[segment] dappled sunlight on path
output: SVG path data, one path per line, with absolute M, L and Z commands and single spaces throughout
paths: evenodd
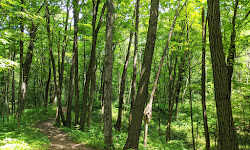
M 95 149 L 86 146 L 82 144 L 77 144 L 79 143 L 74 142 L 71 140 L 69 135 L 63 131 L 58 128 L 53 126 L 53 121 L 54 123 L 55 119 L 51 119 L 47 121 L 42 123 L 37 124 L 37 126 L 40 130 L 43 133 L 48 137 L 51 143 L 51 146 L 47 149 L 52 150 L 93 150 Z

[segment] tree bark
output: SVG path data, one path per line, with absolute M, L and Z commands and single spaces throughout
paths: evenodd
M 209 134 L 207 121 L 206 104 L 206 74 L 205 69 L 206 53 L 206 24 L 204 8 L 203 6 L 202 11 L 202 44 L 203 42 L 202 49 L 202 68 L 201 85 L 201 90 L 202 102 L 203 118 L 204 127 L 206 143 L 206 150 L 210 150 L 210 139 Z
M 139 14 L 140 0 L 137 0 L 135 6 L 135 33 L 134 31 L 135 36 L 134 43 L 134 53 L 133 68 L 132 85 L 131 92 L 132 96 L 130 112 L 129 121 L 129 125 L 130 125 L 132 118 L 132 114 L 133 104 L 135 103 L 136 95 L 136 83 L 137 67 L 137 57 L 138 53 L 137 55 L 138 47 L 138 36 L 139 20 Z
M 151 0 L 151 6 L 150 13 L 149 26 L 147 35 L 147 39 L 144 56 L 142 66 L 141 73 L 141 77 L 138 86 L 138 91 L 136 97 L 136 99 L 133 105 L 132 114 L 132 118 L 131 123 L 129 127 L 129 130 L 127 140 L 125 145 L 123 149 L 130 149 L 128 148 L 138 149 L 139 139 L 140 134 L 143 115 L 143 111 L 146 101 L 148 97 L 148 87 L 150 75 L 152 60 L 154 51 L 156 36 L 157 25 L 158 17 L 159 0 Z
M 231 97 L 231 91 L 232 87 L 231 86 L 233 71 L 235 60 L 236 52 L 235 39 L 236 35 L 235 26 L 236 22 L 235 24 L 237 12 L 238 2 L 238 0 L 236 0 L 234 10 L 234 15 L 232 21 L 232 26 L 231 41 L 229 50 L 227 59 L 228 71 L 229 92 Z
M 217 111 L 217 115 L 219 128 L 219 150 L 235 150 L 239 149 L 238 147 L 238 143 L 233 121 L 230 95 L 231 93 L 230 84 L 228 80 L 230 73 L 226 64 L 225 60 L 225 56 L 223 50 L 222 37 L 220 23 L 220 5 L 219 0 L 207 0 L 208 8 L 208 17 L 209 35 L 210 47 L 212 63 L 214 83 L 215 97 Z
M 162 55 L 158 69 L 155 79 L 152 91 L 151 93 L 149 102 L 144 110 L 145 125 L 144 144 L 145 148 L 147 144 L 147 137 L 146 128 L 148 128 L 148 125 L 146 125 L 150 122 L 152 115 L 152 106 L 153 100 L 157 86 L 160 75 L 161 69 L 163 65 L 166 55 L 171 38 L 175 23 L 177 18 L 179 14 L 178 12 L 180 4 L 180 0 L 177 7 L 173 22 L 172 23 L 171 28 L 169 32 L 168 37 L 165 48 Z
M 49 11 L 48 2 L 49 1 L 45 0 L 46 4 L 46 18 L 47 34 L 49 42 L 49 49 L 50 57 L 52 64 L 53 73 L 54 81 L 55 92 L 55 96 L 58 97 L 58 94 L 60 97 L 60 89 L 58 87 L 57 80 L 56 69 L 55 62 L 53 54 L 52 43 L 53 41 L 51 40 L 50 25 L 50 18 Z M 61 103 L 62 102 L 58 100 L 57 102 L 58 108 L 58 117 L 56 119 L 56 124 L 59 125 L 59 116 L 61 116 L 62 121 L 64 125 L 66 125 L 64 117 L 62 110 Z
M 9 76 L 10 72 L 9 74 L 9 68 L 7 72 L 6 70 L 4 73 L 4 78 L 5 82 L 4 85 L 5 83 L 4 88 L 4 100 L 5 108 L 6 118 L 6 122 L 9 123 L 9 106 L 8 95 L 9 81 Z M 3 109 L 4 111 L 4 108 Z
M 67 45 L 67 34 L 68 26 L 69 10 L 69 0 L 67 2 L 67 11 L 65 24 L 64 37 L 63 41 L 61 59 L 62 59 L 61 66 L 60 64 L 60 60 L 58 66 L 61 69 L 58 69 L 59 77 L 59 83 L 58 88 L 59 88 L 58 92 L 57 96 L 58 95 L 57 107 L 56 124 L 59 125 L 60 123 L 60 116 L 61 116 L 63 124 L 66 125 L 63 112 L 62 109 L 61 103 L 62 97 L 61 99 L 62 91 L 63 76 L 64 70 L 64 65 L 65 53 Z
M 167 142 L 170 141 L 171 125 L 172 121 L 172 117 L 173 111 L 174 101 L 176 98 L 176 92 L 177 88 L 174 88 L 177 86 L 175 86 L 176 70 L 177 62 L 178 58 L 177 54 L 175 54 L 176 56 L 175 55 L 174 71 L 173 76 L 172 74 L 172 68 L 173 69 L 172 66 L 170 66 L 171 69 L 169 69 L 169 85 L 168 87 L 169 93 L 168 97 L 169 101 L 169 106 L 168 113 L 169 111 L 168 118 L 166 134 L 166 140 Z M 172 62 L 172 58 L 170 58 L 170 62 Z M 170 55 L 173 55 L 173 51 L 172 54 Z
M 96 0 L 93 0 L 93 11 L 92 30 L 92 43 L 90 60 L 87 73 L 86 75 L 86 79 L 84 87 L 83 97 L 82 112 L 80 120 L 80 128 L 82 131 L 85 127 L 85 125 L 87 110 L 87 100 L 89 97 L 89 86 L 92 78 L 96 78 L 94 73 L 95 73 L 96 67 L 96 47 L 97 37 L 100 27 L 100 25 L 102 21 L 102 17 L 104 13 L 106 5 L 105 3 L 104 6 L 103 6 L 100 19 L 98 24 L 96 28 L 96 22 L 98 9 L 100 1 L 101 0 L 97 0 L 97 2 L 94 1 Z M 96 83 L 92 82 L 93 84 L 91 90 L 95 91 L 95 84 Z M 88 118 L 89 122 L 91 117 L 89 114 Z M 92 104 L 93 97 L 91 97 L 91 102 Z M 90 125 L 90 121 L 88 124 Z M 91 110 L 92 112 L 92 107 Z
M 74 45 L 73 49 L 75 49 L 72 51 L 75 51 L 75 124 L 78 124 L 79 122 L 79 110 L 80 112 L 79 104 L 80 106 L 79 101 L 79 80 L 78 76 L 79 78 L 78 63 L 78 43 L 77 38 L 78 38 L 77 34 L 78 30 L 78 24 L 77 24 L 79 20 L 79 8 L 77 8 L 78 6 L 79 0 L 75 0 L 75 4 L 76 2 L 77 4 L 74 9 L 74 27 L 77 28 L 73 31 L 77 33 L 74 33 Z
M 92 116 L 92 110 L 94 97 L 96 89 L 96 72 L 97 68 L 96 57 L 96 51 L 97 37 L 99 32 L 100 26 L 102 22 L 103 18 L 103 15 L 105 11 L 106 7 L 106 2 L 104 5 L 102 9 L 101 14 L 97 27 L 96 26 L 96 22 L 98 10 L 99 5 L 100 1 L 101 0 L 97 0 L 97 3 L 95 3 L 95 0 L 93 0 L 93 18 L 92 23 L 93 31 L 92 35 L 93 39 L 92 44 L 92 51 L 94 52 L 90 54 L 92 55 L 93 54 L 93 56 L 92 60 L 93 64 L 92 64 L 90 69 L 91 69 L 90 73 L 91 75 L 90 79 L 89 79 L 91 83 L 90 95 L 89 100 L 88 114 L 87 121 L 87 125 L 88 129 L 90 129 L 90 125 Z
M 189 57 L 189 79 L 188 77 L 189 83 L 188 81 L 189 85 L 189 96 L 190 108 L 190 112 L 191 126 L 192 138 L 192 142 L 193 150 L 195 150 L 196 149 L 195 144 L 194 130 L 193 121 L 193 115 L 192 96 L 191 75 L 191 52 L 189 44 L 189 31 L 190 33 L 189 26 L 189 19 L 187 13 L 187 6 L 186 9 L 186 13 L 187 29 L 187 45 Z
M 113 42 L 113 23 L 114 19 L 113 14 L 113 0 L 107 0 L 107 4 L 106 29 L 106 41 L 105 48 L 106 46 L 105 55 L 105 66 L 104 85 L 104 131 L 105 143 L 108 149 L 112 149 L 113 145 L 112 128 L 112 116 L 111 99 L 111 95 L 112 89 L 111 91 L 112 83 L 112 78 L 113 58 L 113 52 L 112 48 Z
M 25 61 L 23 64 L 23 79 L 21 93 L 21 100 L 22 98 L 21 102 L 22 102 L 21 106 L 22 106 L 21 108 L 23 111 L 25 107 L 26 93 L 29 76 L 29 74 L 31 66 L 33 54 L 34 46 L 35 46 L 34 44 L 36 36 L 37 27 L 35 26 L 33 21 L 31 21 L 31 27 L 29 35 L 30 33 L 30 39 L 29 43 L 28 50 Z
M 116 131 L 120 131 L 121 129 L 122 112 L 122 106 L 124 99 L 124 95 L 126 82 L 127 70 L 130 54 L 130 48 L 132 43 L 133 33 L 134 33 L 132 29 L 130 32 L 130 34 L 129 43 L 127 53 L 124 64 L 123 72 L 122 77 L 120 83 L 120 88 L 119 101 L 118 116 L 117 121 L 115 127 Z M 133 16 L 132 26 L 134 24 L 135 10 Z
M 48 79 L 46 85 L 45 94 L 44 107 L 47 108 L 48 100 L 49 87 L 50 83 L 51 75 L 51 63 L 49 59 L 49 72 Z
M 15 72 L 13 68 L 12 73 L 12 101 L 11 99 L 12 109 L 11 107 L 12 111 L 11 110 L 12 114 L 15 114 L 16 110 L 15 112 L 16 109 L 15 104 Z M 16 53 L 15 50 L 13 54 L 12 60 L 15 61 L 15 57 Z
M 72 100 L 73 95 L 74 75 L 74 71 L 76 64 L 75 65 L 76 58 L 78 54 L 75 53 L 78 53 L 78 28 L 79 12 L 78 8 L 79 2 L 79 0 L 74 0 L 73 3 L 74 24 L 74 36 L 73 47 L 73 51 L 71 65 L 70 74 L 69 91 L 68 98 L 67 103 L 68 101 L 67 113 L 66 124 L 69 128 L 71 125 L 71 118 Z M 78 78 L 78 74 L 77 75 L 77 80 L 75 83 L 77 84 L 77 91 L 78 90 L 78 83 L 77 83 L 76 82 L 78 82 Z M 77 69 L 77 73 L 78 73 L 78 71 Z M 79 98 L 78 96 L 77 98 Z
M 20 49 L 20 65 L 19 82 L 19 93 L 18 100 L 17 117 L 18 120 L 17 125 L 19 129 L 21 123 L 21 119 L 22 109 L 21 110 L 22 104 L 22 90 L 23 74 L 23 47 L 24 43 L 23 41 L 24 27 L 23 22 L 23 18 L 21 15 L 20 20 L 20 41 L 19 45 Z M 24 12 L 24 9 L 21 5 L 21 12 Z M 24 5 L 24 0 L 21 0 L 21 4 Z

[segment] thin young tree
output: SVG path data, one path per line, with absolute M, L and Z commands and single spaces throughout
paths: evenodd
M 189 75 L 188 81 L 189 85 L 188 86 L 189 90 L 189 94 L 190 110 L 190 114 L 191 126 L 192 138 L 192 142 L 193 150 L 195 150 L 196 149 L 195 144 L 194 130 L 193 121 L 193 107 L 192 109 L 193 105 L 192 107 L 193 102 L 191 101 L 193 101 L 192 96 L 192 91 L 191 76 L 192 78 L 191 74 L 192 76 L 191 69 L 191 52 L 189 42 L 189 36 L 190 32 L 189 25 L 189 20 L 187 12 L 187 5 L 186 7 L 186 11 L 187 31 L 186 38 L 187 36 L 187 44 L 189 59 L 188 65 Z
M 69 0 L 67 0 L 67 5 L 66 3 L 67 7 L 66 18 L 64 27 L 65 27 L 64 31 L 64 35 L 62 49 L 61 57 L 62 61 L 60 66 L 60 60 L 58 60 L 58 67 L 61 69 L 58 69 L 59 79 L 58 90 L 58 94 L 57 107 L 56 124 L 59 125 L 60 123 L 60 117 L 61 117 L 63 124 L 66 125 L 65 118 L 64 120 L 64 115 L 62 109 L 61 103 L 62 91 L 63 76 L 64 70 L 64 65 L 65 55 L 67 44 L 67 34 L 68 26 L 69 10 Z
M 101 26 L 102 20 L 103 22 L 103 17 L 106 7 L 106 3 L 103 5 L 101 13 L 98 24 L 97 23 L 96 21 L 97 19 L 98 8 L 100 1 L 98 0 L 96 4 L 94 0 L 93 1 L 93 13 L 92 28 L 92 45 L 91 49 L 92 48 L 91 52 L 93 52 L 93 61 L 94 63 L 91 69 L 91 85 L 89 101 L 88 112 L 87 121 L 87 125 L 88 129 L 90 129 L 90 125 L 92 116 L 92 110 L 94 97 L 96 89 L 96 74 L 97 66 L 96 59 L 96 55 L 97 37 Z
M 209 134 L 207 121 L 206 104 L 206 84 L 205 86 L 206 80 L 205 64 L 206 58 L 206 23 L 204 7 L 202 9 L 202 44 L 203 42 L 202 49 L 202 68 L 201 85 L 201 91 L 202 101 L 203 119 L 204 127 L 206 143 L 206 150 L 210 150 L 210 139 Z
M 172 121 L 172 117 L 173 111 L 174 101 L 176 98 L 176 91 L 178 89 L 174 87 L 176 87 L 175 85 L 176 71 L 177 66 L 178 54 L 176 54 L 176 52 L 172 52 L 170 56 L 170 63 L 172 62 L 172 58 L 174 53 L 175 53 L 175 56 L 174 66 L 172 66 L 169 64 L 168 63 L 169 67 L 168 66 L 169 70 L 169 75 L 168 92 L 169 92 L 168 96 L 169 102 L 168 117 L 166 133 L 166 140 L 167 142 L 170 141 L 171 125 Z M 172 72 L 173 69 L 173 74 Z
M 15 88 L 16 90 L 15 85 L 15 72 L 13 68 L 12 73 L 12 85 L 11 90 L 12 88 L 12 93 L 11 106 L 12 114 L 15 114 L 16 110 L 15 95 Z M 13 57 L 12 55 L 12 61 L 15 61 L 15 58 L 16 52 L 14 47 Z
M 49 58 L 49 72 L 48 79 L 46 83 L 45 93 L 44 106 L 46 108 L 47 108 L 48 100 L 49 87 L 50 83 L 51 75 L 51 62 Z
M 79 10 L 80 8 L 78 6 L 79 1 L 76 1 L 74 2 L 78 5 L 74 6 L 74 29 L 75 27 L 74 32 L 74 43 L 73 47 L 75 54 L 75 80 L 74 78 L 75 86 L 75 124 L 78 124 L 79 122 L 79 109 L 80 111 L 79 106 L 79 73 L 78 64 L 79 66 L 78 59 L 78 34 L 77 36 L 78 30 L 79 14 Z M 75 10 L 76 9 L 78 10 Z
M 53 74 L 54 82 L 55 96 L 58 97 L 59 91 L 60 91 L 58 87 L 57 79 L 56 70 L 55 60 L 53 54 L 53 44 L 51 39 L 50 20 L 50 15 L 48 3 L 48 0 L 45 0 L 46 6 L 46 23 L 47 35 L 49 42 L 49 49 L 50 59 L 52 63 Z M 61 101 L 58 100 L 57 105 L 58 103 L 58 113 L 56 113 L 60 115 L 57 115 L 56 124 L 60 125 L 59 124 L 59 116 L 61 116 L 62 121 L 65 126 L 65 121 L 64 116 L 62 112 Z
M 100 29 L 103 18 L 103 16 L 106 6 L 106 4 L 104 4 L 98 24 L 96 26 L 97 15 L 100 2 L 100 0 L 94 1 L 96 0 L 92 0 L 93 6 L 93 10 L 92 31 L 92 43 L 90 60 L 88 68 L 86 75 L 86 79 L 83 92 L 83 96 L 82 111 L 80 121 L 80 129 L 82 130 L 85 128 L 86 116 L 88 108 L 87 107 L 87 101 L 89 97 L 89 87 L 91 82 L 91 94 L 90 99 L 89 112 L 88 116 L 87 121 L 88 119 L 87 126 L 90 127 L 90 123 L 92 111 L 92 105 L 94 94 L 96 83 L 95 84 L 96 76 L 96 50 L 97 38 L 99 30 Z
M 75 65 L 76 57 L 76 51 L 78 51 L 78 29 L 79 11 L 79 7 L 78 9 L 79 4 L 79 0 L 74 0 L 73 2 L 73 6 L 74 28 L 74 32 L 73 49 L 72 58 L 71 62 L 70 77 L 69 88 L 69 92 L 67 102 L 68 103 L 67 110 L 66 124 L 69 128 L 71 125 L 71 119 L 72 101 L 73 94 L 74 76 Z M 78 84 L 77 82 L 76 84 Z
M 124 65 L 122 76 L 120 83 L 120 88 L 119 101 L 118 114 L 117 121 L 115 127 L 116 130 L 119 131 L 121 130 L 122 111 L 122 106 L 124 102 L 123 103 L 124 99 L 124 95 L 126 82 L 127 73 L 127 69 L 129 61 L 130 55 L 130 49 L 132 42 L 133 35 L 134 33 L 132 29 L 130 32 L 128 48 L 127 53 L 125 60 Z M 134 24 L 135 10 L 133 16 L 132 26 Z
M 139 20 L 139 14 L 140 0 L 136 0 L 135 9 L 135 30 L 134 35 L 135 33 L 134 42 L 134 50 L 133 67 L 133 73 L 131 87 L 132 85 L 131 90 L 131 98 L 132 96 L 130 110 L 129 123 L 130 125 L 132 118 L 132 114 L 133 104 L 135 103 L 136 95 L 136 83 L 137 67 L 137 57 L 138 53 L 137 55 L 138 47 L 138 36 Z
M 20 49 L 20 64 L 19 81 L 19 91 L 18 100 L 17 115 L 18 123 L 17 121 L 17 126 L 20 127 L 21 121 L 21 117 L 22 111 L 21 107 L 22 103 L 22 90 L 23 74 L 23 49 L 24 43 L 23 39 L 24 33 L 24 22 L 23 24 L 24 20 L 22 15 L 20 18 L 20 41 L 19 45 Z M 24 0 L 21 0 L 21 12 L 24 12 L 24 9 L 22 5 L 24 5 Z

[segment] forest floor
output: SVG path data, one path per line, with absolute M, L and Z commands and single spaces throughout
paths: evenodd
M 69 135 L 65 132 L 54 126 L 53 123 L 55 122 L 55 118 L 53 118 L 41 123 L 39 123 L 35 126 L 37 127 L 41 130 L 40 131 L 48 137 L 51 143 L 50 147 L 47 149 L 52 150 L 94 150 L 94 149 L 83 144 L 81 144 L 74 142 L 71 140 Z

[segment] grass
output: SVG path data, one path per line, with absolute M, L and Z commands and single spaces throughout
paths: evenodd
M 167 111 L 161 114 L 161 131 L 159 132 L 158 112 L 153 111 L 153 117 L 149 125 L 148 144 L 146 148 L 143 147 L 144 124 L 142 125 L 142 129 L 139 144 L 139 149 L 142 150 L 188 150 L 192 149 L 192 139 L 190 119 L 190 108 L 189 101 L 184 101 L 179 104 L 179 110 L 182 110 L 178 114 L 178 119 L 174 118 L 171 125 L 171 139 L 167 144 L 165 140 L 166 123 L 168 115 Z M 79 143 L 83 143 L 89 146 L 99 149 L 104 149 L 105 145 L 104 144 L 103 123 L 100 129 L 100 109 L 96 105 L 93 109 L 93 116 L 90 130 L 84 132 L 80 131 L 78 126 L 72 126 L 72 128 L 60 127 L 65 131 L 71 136 L 72 140 Z M 206 143 L 205 142 L 204 130 L 202 116 L 202 111 L 201 104 L 199 104 L 199 115 L 197 112 L 197 106 L 193 106 L 194 129 L 196 149 L 200 150 L 205 148 Z M 122 130 L 119 132 L 113 130 L 113 142 L 115 149 L 121 150 L 126 142 L 127 136 L 129 111 L 125 111 L 125 116 L 122 123 Z M 211 150 L 215 150 L 215 134 L 216 114 L 213 114 L 214 108 L 214 101 L 208 104 L 208 113 L 210 138 Z M 249 133 L 240 132 L 238 135 L 239 145 L 240 149 L 244 150 L 249 149 L 249 143 L 245 142 L 249 140 Z M 115 125 L 118 113 L 118 105 L 114 101 L 112 109 L 113 125 Z M 198 135 L 197 132 L 197 124 L 198 126 Z M 163 112 L 163 108 L 161 108 L 161 112 Z
M 50 142 L 48 138 L 39 131 L 34 125 L 38 123 L 46 120 L 55 116 L 55 111 L 56 111 L 54 107 L 50 107 L 45 110 L 44 108 L 25 109 L 24 113 L 23 111 L 21 126 L 17 129 L 17 119 L 10 115 L 10 119 L 9 123 L 4 122 L 6 123 L 1 122 L 0 125 L 0 150 L 42 150 L 47 149 L 47 148 L 50 144 Z
M 144 127 L 143 125 L 140 138 L 140 142 L 139 144 L 140 150 L 152 150 L 150 149 L 159 150 L 184 150 L 189 149 L 188 142 L 186 139 L 188 135 L 186 128 L 187 126 L 180 127 L 180 125 L 176 126 L 175 121 L 172 126 L 172 130 L 173 138 L 178 140 L 172 140 L 166 144 L 165 139 L 165 133 L 166 125 L 164 124 L 161 126 L 162 130 L 159 134 L 158 121 L 158 117 L 153 117 L 149 125 L 148 142 L 147 148 L 143 148 L 143 141 Z M 67 132 L 71 136 L 72 140 L 98 149 L 104 149 L 105 145 L 104 144 L 103 123 L 100 129 L 100 115 L 98 110 L 93 110 L 93 116 L 90 130 L 84 132 L 80 131 L 78 126 L 73 126 L 70 128 L 65 127 L 61 127 L 61 129 Z M 126 142 L 127 137 L 128 121 L 129 111 L 126 111 L 125 116 L 122 123 L 122 131 L 120 132 L 113 130 L 113 142 L 115 149 L 122 149 Z M 116 107 L 112 107 L 113 119 L 113 125 L 115 125 L 118 113 L 118 109 Z M 180 114 L 184 119 L 188 118 L 184 114 Z M 163 117 L 164 123 L 167 117 Z M 158 114 L 153 114 L 153 116 L 158 116 Z M 116 106 L 115 102 L 113 106 Z M 99 109 L 98 107 L 94 109 Z
M 17 129 L 17 120 L 11 116 L 9 123 L 0 123 L 0 150 L 15 150 L 30 149 L 34 150 L 38 149 L 45 150 L 50 145 L 50 141 L 33 125 L 46 120 L 55 116 L 56 108 L 54 107 L 50 107 L 46 110 L 43 108 L 26 109 L 23 113 L 22 120 L 22 126 Z M 163 106 L 160 106 L 161 112 L 161 129 L 159 132 L 159 125 L 157 107 L 155 111 L 153 111 L 153 117 L 149 125 L 148 140 L 148 144 L 146 148 L 143 147 L 144 124 L 143 123 L 142 128 L 139 145 L 140 150 L 187 150 L 192 149 L 192 140 L 190 118 L 190 106 L 188 101 L 183 101 L 179 106 L 178 119 L 173 117 L 171 128 L 171 140 L 166 144 L 165 138 L 166 124 L 168 115 L 168 111 L 163 112 Z M 69 128 L 61 126 L 61 129 L 67 132 L 71 136 L 72 140 L 101 150 L 105 148 L 104 142 L 103 123 L 100 128 L 100 105 L 94 105 L 93 110 L 93 116 L 90 130 L 83 132 L 79 130 L 79 126 L 73 126 Z M 205 149 L 205 141 L 202 117 L 201 104 L 199 106 L 199 110 L 198 112 L 195 104 L 193 110 L 195 140 L 197 150 Z M 119 132 L 113 130 L 113 142 L 115 149 L 121 150 L 125 144 L 127 138 L 128 122 L 129 111 L 126 111 L 124 118 L 122 121 L 122 130 Z M 213 101 L 208 101 L 207 105 L 208 121 L 209 130 L 210 134 L 211 150 L 215 150 L 215 135 L 216 113 L 214 113 L 215 109 Z M 238 134 L 239 148 L 243 150 L 250 149 L 249 142 L 249 133 L 241 131 Z M 235 125 L 237 126 L 244 122 L 241 112 L 237 109 L 233 109 L 234 113 Z M 113 102 L 112 112 L 113 121 L 113 125 L 115 125 L 118 113 L 117 102 Z M 74 112 L 72 112 L 72 120 L 74 120 Z M 248 118 L 249 113 L 248 111 L 245 117 Z M 198 127 L 198 134 L 197 131 L 197 125 Z

